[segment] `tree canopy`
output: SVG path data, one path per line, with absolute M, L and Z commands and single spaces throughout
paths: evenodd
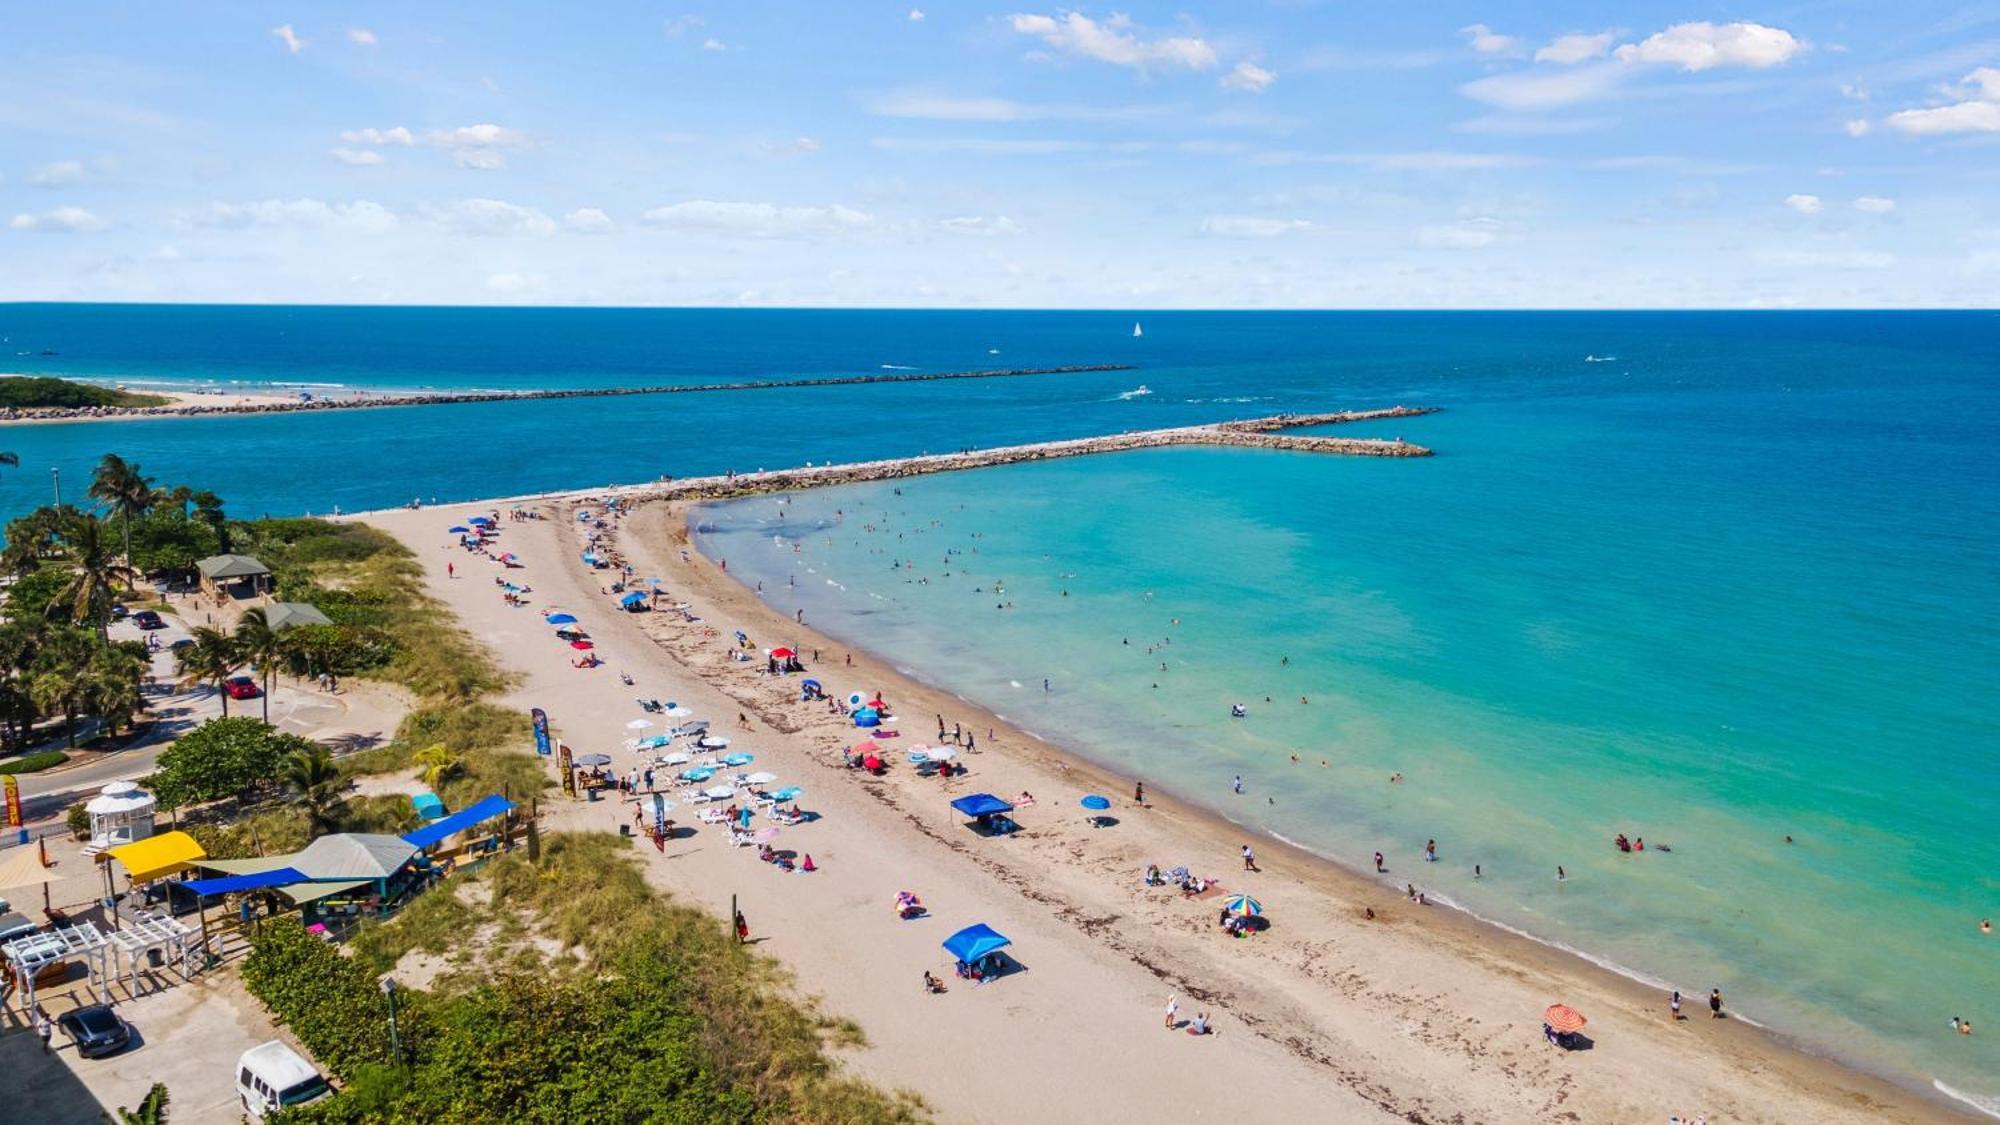
M 282 761 L 294 753 L 310 753 L 314 744 L 298 736 L 275 730 L 254 717 L 215 718 L 182 737 L 157 758 L 156 772 L 142 783 L 155 795 L 161 808 L 169 809 L 238 795 L 260 784 L 279 779 Z

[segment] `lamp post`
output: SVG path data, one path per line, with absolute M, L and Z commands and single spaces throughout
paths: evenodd
M 59 510 L 61 508 L 60 489 L 60 470 L 56 467 L 51 468 L 54 496 L 54 507 Z
M 388 1002 L 390 1032 L 392 1047 L 392 1061 L 400 1067 L 402 1060 L 397 1022 L 396 1003 L 397 982 L 391 977 L 384 977 L 380 982 L 380 987 Z

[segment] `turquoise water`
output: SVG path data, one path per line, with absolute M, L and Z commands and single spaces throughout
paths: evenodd
M 773 603 L 1132 775 L 1358 867 L 1387 852 L 1391 879 L 1695 995 L 1719 985 L 1741 1013 L 1845 1058 L 1972 1095 L 2000 1096 L 1995 1039 L 1951 1034 L 1952 1015 L 2000 1030 L 2000 941 L 1975 927 L 2000 911 L 2000 730 L 1990 709 L 2000 656 L 1995 458 L 1988 386 L 1910 367 L 1870 385 L 1809 370 L 1735 387 L 1609 372 L 1589 394 L 1523 395 L 1393 427 L 1444 455 L 1412 463 L 1237 450 L 1151 451 L 738 502 L 703 513 L 705 547 Z M 1613 850 L 1617 832 L 1645 839 L 1643 856 Z M 1420 861 L 1431 837 L 1442 860 Z
M 779 528 L 773 499 L 721 508 L 707 546 L 790 609 L 1106 762 L 1356 866 L 1381 848 L 1393 874 L 1486 916 L 1696 993 L 1721 985 L 1741 1012 L 1872 1067 L 2000 1097 L 2000 941 L 1975 929 L 2000 909 L 2000 733 L 1991 711 L 2000 648 L 2000 317 L 1985 313 L 1590 314 L 1144 313 L 339 309 L 0 305 L 0 367 L 135 383 L 532 388 L 1130 361 L 1139 371 L 1009 380 L 391 409 L 312 415 L 7 427 L 0 439 L 23 463 L 0 471 L 0 516 L 44 502 L 56 468 L 71 500 L 102 453 L 117 451 L 160 479 L 216 489 L 239 515 L 363 508 L 937 450 L 1308 410 L 1424 402 L 1447 413 L 1342 432 L 1410 437 L 1442 452 L 1422 462 L 1186 448 L 1003 469 L 800 496 Z M 1615 832 L 1645 837 L 1643 857 L 1612 852 Z M 1949 1033 L 1953 1014 L 1982 1026 L 1972 1039 Z M 1435 836 L 1442 862 L 1418 859 Z

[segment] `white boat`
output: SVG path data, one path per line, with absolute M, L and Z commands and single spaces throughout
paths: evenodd
M 1143 330 L 1141 324 L 1137 322 L 1135 322 L 1132 333 L 1133 338 L 1138 338 L 1143 336 Z

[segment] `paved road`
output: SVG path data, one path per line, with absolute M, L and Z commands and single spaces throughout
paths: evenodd
M 70 804 L 93 795 L 106 783 L 116 780 L 135 780 L 151 773 L 159 753 L 183 733 L 221 714 L 220 693 L 210 685 L 183 692 L 174 687 L 177 676 L 170 644 L 189 635 L 180 622 L 169 615 L 167 628 L 153 631 L 162 648 L 153 657 L 152 677 L 145 689 L 154 724 L 142 742 L 114 751 L 79 751 L 71 764 L 59 769 L 21 776 L 23 811 L 30 827 L 62 815 Z M 348 711 L 341 699 L 275 681 L 270 710 L 272 724 L 294 734 L 309 735 L 338 724 Z M 261 700 L 230 701 L 230 715 L 262 715 Z M 142 639 L 146 634 L 128 621 L 111 626 L 112 639 Z

